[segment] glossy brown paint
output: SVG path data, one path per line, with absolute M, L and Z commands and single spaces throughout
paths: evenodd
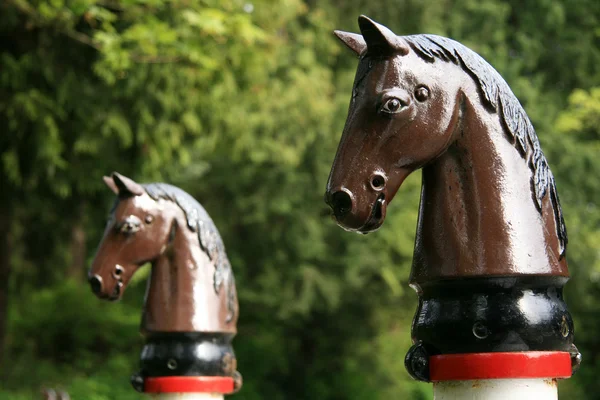
M 469 53 L 474 67 L 454 52 L 436 47 L 435 58 L 420 47 L 426 41 L 419 36 L 403 37 L 391 36 L 391 31 L 361 15 L 359 19 L 362 35 L 340 32 L 335 33 L 360 59 L 347 119 L 327 185 L 326 200 L 332 207 L 339 225 L 348 230 L 364 233 L 379 229 L 385 218 L 386 210 L 405 178 L 415 170 L 422 168 L 422 188 L 413 264 L 410 282 L 419 291 L 419 284 L 442 279 L 465 277 L 537 275 L 569 276 L 565 256 L 566 234 L 554 183 L 532 127 L 524 145 L 507 129 L 511 121 L 505 113 L 514 110 L 501 102 L 508 98 L 518 103 L 500 76 L 490 67 L 478 65 L 480 58 Z M 487 98 L 480 81 L 498 82 L 498 100 Z M 465 52 L 464 46 L 447 39 L 430 36 L 434 39 Z M 530 124 L 526 116 L 517 120 L 518 127 L 528 128 Z M 532 164 L 542 167 L 536 175 Z
M 119 197 L 112 211 L 89 274 L 94 290 L 99 297 L 114 300 L 119 299 L 134 273 L 145 263 L 150 263 L 152 269 L 147 288 L 141 329 L 143 333 L 150 334 L 156 332 L 214 332 L 235 333 L 238 311 L 237 298 L 233 284 L 225 290 L 225 282 L 215 288 L 215 263 L 199 243 L 198 234 L 189 228 L 187 219 L 180 206 L 172 201 L 161 198 L 157 200 L 151 198 L 143 186 L 115 172 L 111 178 L 105 178 L 105 182 Z

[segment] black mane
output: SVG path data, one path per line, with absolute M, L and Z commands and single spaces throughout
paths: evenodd
M 235 305 L 234 278 L 229 261 L 226 254 L 224 245 L 220 235 L 214 223 L 206 211 L 199 202 L 186 192 L 174 186 L 163 183 L 151 183 L 142 185 L 150 197 L 155 200 L 163 199 L 171 201 L 177 204 L 184 213 L 187 221 L 187 225 L 190 230 L 197 233 L 200 246 L 214 264 L 215 268 L 213 283 L 215 292 L 218 294 L 222 283 L 225 287 L 229 313 L 228 320 L 233 318 L 235 311 Z
M 568 240 L 566 229 L 554 178 L 543 153 L 535 130 L 522 106 L 506 82 L 495 69 L 480 56 L 465 46 L 453 40 L 439 36 L 426 34 L 406 36 L 402 37 L 415 51 L 422 58 L 433 63 L 437 59 L 459 65 L 479 84 L 486 106 L 499 113 L 506 128 L 513 139 L 515 145 L 523 157 L 528 158 L 528 149 L 531 149 L 528 161 L 533 172 L 532 183 L 535 193 L 535 202 L 539 211 L 542 211 L 542 199 L 549 193 L 554 212 L 561 257 L 565 254 Z

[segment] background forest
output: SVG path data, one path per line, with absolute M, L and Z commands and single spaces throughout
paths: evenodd
M 348 234 L 333 223 L 323 199 L 325 184 L 345 120 L 357 59 L 332 36 L 333 28 L 358 32 L 357 16 L 364 13 L 400 34 L 433 33 L 451 37 L 479 52 L 503 75 L 531 117 L 556 179 L 569 233 L 568 261 L 572 275 L 565 294 L 576 325 L 576 343 L 583 355 L 582 368 L 573 378 L 559 384 L 562 399 L 599 399 L 600 344 L 600 2 L 596 0 L 391 0 L 385 1 L 247 0 L 2 0 L 0 7 L 0 399 L 38 399 L 41 387 L 65 388 L 74 400 L 142 399 L 129 385 L 129 375 L 136 371 L 142 341 L 138 329 L 148 267 L 138 273 L 120 303 L 103 302 L 92 296 L 85 274 L 100 238 L 113 197 L 100 178 L 116 170 L 141 182 L 164 181 L 183 187 L 204 205 L 222 234 L 237 279 L 241 313 L 234 346 L 245 387 L 231 399 L 294 400 L 431 399 L 431 387 L 409 379 L 402 362 L 410 343 L 410 325 L 417 297 L 407 284 L 412 255 L 421 173 L 411 175 L 390 207 L 385 225 L 373 235 Z

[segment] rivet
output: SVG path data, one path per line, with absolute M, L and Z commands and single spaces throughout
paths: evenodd
M 169 359 L 167 362 L 167 367 L 171 370 L 175 370 L 177 367 L 177 361 L 174 359 Z
M 480 322 L 476 322 L 473 326 L 472 331 L 474 336 L 479 339 L 484 339 L 488 337 L 489 335 L 489 331 L 487 327 L 482 323 Z
M 561 332 L 562 336 L 566 338 L 569 335 L 570 331 L 566 318 L 563 316 L 561 324 Z

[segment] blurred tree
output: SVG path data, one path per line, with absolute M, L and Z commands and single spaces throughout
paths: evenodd
M 567 285 L 567 299 L 575 319 L 576 333 L 576 343 L 583 356 L 583 361 L 581 369 L 572 381 L 565 384 L 565 389 L 572 389 L 566 397 L 586 396 L 585 393 L 596 393 L 600 388 L 594 373 L 597 369 L 600 362 L 600 342 L 597 333 L 600 328 L 597 316 L 600 311 L 600 246 L 600 208 L 598 201 L 600 193 L 600 164 L 597 159 L 600 152 L 600 87 L 593 87 L 589 90 L 575 89 L 568 98 L 570 104 L 560 113 L 555 125 L 555 133 L 549 142 L 549 148 L 558 168 L 561 194 L 566 214 L 569 218 L 569 260 L 573 279 Z

